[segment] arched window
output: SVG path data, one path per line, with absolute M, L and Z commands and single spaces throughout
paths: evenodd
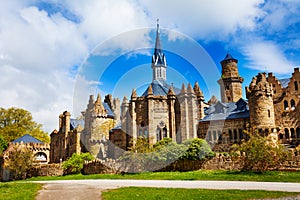
M 297 138 L 300 139 L 300 129 L 299 126 L 296 130 Z
M 234 130 L 234 140 L 236 141 L 238 138 L 237 130 L 235 128 Z
M 297 81 L 294 81 L 294 86 L 296 91 L 298 91 L 298 85 Z
M 212 139 L 213 137 L 212 141 L 213 141 L 217 140 L 216 131 L 213 131 L 213 134 Z
M 229 130 L 229 140 L 233 140 L 232 130 Z
M 166 138 L 167 138 L 167 128 L 165 126 L 163 129 L 163 137 Z
M 283 138 L 283 134 L 279 134 L 279 139 L 282 140 Z
M 295 108 L 295 102 L 293 98 L 291 101 L 291 109 L 294 110 Z
M 291 138 L 294 139 L 296 138 L 295 132 L 294 128 L 291 128 L 290 130 L 291 134 Z
M 208 136 L 208 140 L 211 141 L 213 140 L 212 136 L 211 131 L 208 131 L 207 136 Z
M 286 99 L 284 102 L 284 110 L 288 110 L 288 101 Z
M 285 128 L 284 131 L 285 129 L 285 139 L 289 139 L 289 129 Z
M 270 119 L 271 115 L 270 110 L 268 110 L 268 116 Z
M 222 134 L 220 130 L 218 132 L 218 141 L 221 142 L 222 140 Z
M 239 129 L 239 137 L 241 141 L 243 138 L 243 130 L 241 129 Z
M 160 136 L 162 136 L 161 133 L 161 129 L 159 128 L 158 127 L 156 132 L 157 140 L 158 141 L 160 141 L 162 137 Z

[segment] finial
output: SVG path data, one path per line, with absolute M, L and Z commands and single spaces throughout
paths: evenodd
M 157 19 L 157 27 L 159 27 L 159 19 Z

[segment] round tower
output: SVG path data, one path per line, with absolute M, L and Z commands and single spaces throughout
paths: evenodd
M 222 69 L 222 75 L 221 79 L 218 80 L 219 86 L 220 84 L 221 98 L 222 102 L 237 102 L 241 97 L 242 99 L 242 84 L 244 80 L 239 74 L 238 71 L 238 60 L 232 57 L 231 54 L 227 53 L 226 57 L 221 61 Z
M 260 73 L 255 77 L 253 78 L 251 83 L 250 83 L 249 87 L 246 87 L 246 97 L 248 98 L 248 102 L 250 114 L 250 121 L 251 127 L 256 128 L 260 131 L 264 132 L 265 133 L 271 133 L 273 130 L 274 132 L 275 124 L 274 110 L 273 97 L 272 99 L 273 92 L 271 84 L 267 81 L 266 74 L 267 73 Z

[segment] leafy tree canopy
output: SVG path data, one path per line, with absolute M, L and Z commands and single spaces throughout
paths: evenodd
M 6 140 L 5 141 L 1 135 L 0 138 L 0 157 L 2 153 L 6 150 L 8 146 L 8 142 Z
M 42 125 L 37 123 L 34 121 L 30 112 L 21 108 L 17 108 L 13 107 L 12 108 L 4 109 L 5 108 L 0 108 L 0 136 L 5 140 L 10 142 L 26 134 L 30 134 L 32 136 L 44 142 L 49 142 L 50 140 L 49 135 L 41 129 Z

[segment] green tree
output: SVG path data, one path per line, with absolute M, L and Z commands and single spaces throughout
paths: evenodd
M 250 139 L 246 142 L 236 147 L 236 150 L 231 154 L 236 156 L 240 154 L 235 152 L 245 152 L 245 156 L 239 157 L 243 163 L 243 169 L 241 170 L 248 171 L 257 171 L 262 172 L 271 169 L 278 168 L 291 154 L 286 147 L 279 144 L 276 144 L 267 137 L 263 137 L 258 134 L 250 134 Z
M 63 162 L 62 167 L 64 171 L 64 174 L 76 174 L 80 173 L 83 168 L 83 166 L 85 161 L 90 161 L 94 159 L 92 155 L 89 153 L 83 153 L 79 154 L 73 153 L 71 157 L 65 161 Z
M 34 160 L 32 151 L 28 150 L 29 149 L 14 147 L 13 149 L 9 151 L 9 154 L 7 162 L 5 162 L 7 167 L 13 172 L 14 178 L 15 179 L 25 179 L 26 177 L 27 171 L 32 168 Z
M 50 141 L 49 135 L 42 130 L 42 125 L 37 123 L 34 121 L 30 112 L 21 108 L 17 108 L 11 107 L 13 108 L 3 109 L 5 108 L 0 108 L 0 136 L 2 136 L 4 140 L 9 141 L 9 142 L 14 140 L 26 134 L 29 134 L 34 137 L 44 142 L 49 143 Z
M 0 137 L 0 158 L 2 154 L 5 150 L 6 150 L 8 146 L 8 142 L 6 140 L 5 141 L 1 135 Z

